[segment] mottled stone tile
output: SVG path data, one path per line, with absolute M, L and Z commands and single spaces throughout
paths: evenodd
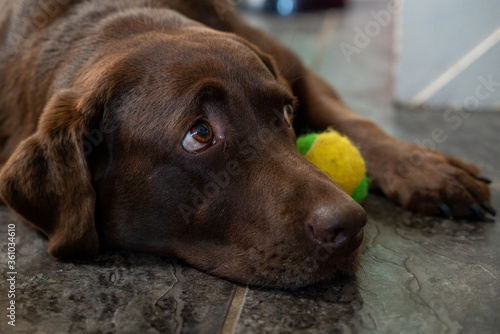
M 362 322 L 356 330 L 363 333 L 377 332 L 382 333 L 494 333 L 500 324 L 496 311 L 500 306 L 499 264 L 497 243 L 500 238 L 500 226 L 490 222 L 476 222 L 454 221 L 415 215 L 394 207 L 384 199 L 371 196 L 365 205 L 369 214 L 369 221 L 361 270 L 358 276 L 360 287 L 360 294 L 363 306 L 359 312 Z M 500 197 L 500 192 L 495 191 L 496 198 Z M 496 206 L 500 204 L 500 200 L 495 200 Z
M 359 319 L 357 315 L 362 306 L 362 301 L 356 280 L 339 280 L 334 282 L 319 284 L 314 286 L 293 291 L 285 291 L 250 288 L 247 294 L 245 304 L 235 333 L 337 333 L 352 328 Z
M 6 254 L 7 234 L 7 223 L 16 224 L 17 273 L 16 286 L 16 326 L 14 330 L 4 322 L 6 314 L 8 285 L 4 278 L 0 283 L 0 300 L 2 321 L 0 327 L 0 332 L 7 333 L 205 333 L 215 333 L 221 330 L 235 287 L 232 283 L 207 275 L 173 260 L 142 254 L 125 251 L 104 253 L 94 259 L 64 262 L 55 261 L 47 253 L 47 242 L 40 234 L 29 229 L 2 206 L 0 210 L 0 246 L 2 254 Z M 5 273 L 6 262 L 4 259 L 1 264 Z

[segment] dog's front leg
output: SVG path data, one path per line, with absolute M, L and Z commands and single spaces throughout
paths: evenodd
M 332 126 L 350 137 L 359 147 L 366 161 L 369 174 L 374 180 L 373 186 L 379 188 L 392 200 L 408 210 L 430 215 L 443 214 L 447 216 L 484 218 L 485 212 L 495 215 L 495 211 L 490 204 L 490 191 L 486 179 L 479 177 L 479 170 L 473 165 L 430 149 L 403 142 L 389 136 L 373 123 L 354 113 L 339 99 L 331 87 L 314 73 L 307 70 L 299 80 L 296 91 L 304 109 L 306 122 L 314 128 L 321 129 Z

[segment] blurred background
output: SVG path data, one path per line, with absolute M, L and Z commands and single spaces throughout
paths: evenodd
M 496 0 L 422 0 L 418 1 L 350 0 L 236 0 L 254 22 L 277 37 L 301 55 L 305 62 L 326 77 L 344 95 L 390 95 L 393 101 L 414 106 L 462 107 L 471 111 L 500 111 L 500 2 Z M 259 11 L 268 15 L 258 15 Z

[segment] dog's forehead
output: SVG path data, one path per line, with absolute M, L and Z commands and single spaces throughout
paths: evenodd
M 207 33 L 203 29 L 186 36 L 170 37 L 165 40 L 152 38 L 141 45 L 113 67 L 112 71 L 117 77 L 115 81 L 127 84 L 115 94 L 121 101 L 119 109 L 114 112 L 120 131 L 118 135 L 129 142 L 143 143 L 160 147 L 166 143 L 170 145 L 185 134 L 197 119 L 207 118 L 207 111 L 234 130 L 242 133 L 265 123 L 279 123 L 279 119 L 282 115 L 283 102 L 292 95 L 287 88 L 283 87 L 257 53 L 239 40 L 227 34 Z
M 136 77 L 128 80 L 135 83 L 129 93 L 136 101 L 150 106 L 157 105 L 161 109 L 166 104 L 178 109 L 187 103 L 193 102 L 202 93 L 208 91 L 225 91 L 244 97 L 253 94 L 258 95 L 260 100 L 267 96 L 280 95 L 292 95 L 287 89 L 278 83 L 274 75 L 254 51 L 236 39 L 223 35 L 206 34 L 213 43 L 204 42 L 204 34 L 194 34 L 187 43 L 184 38 L 170 38 L 167 43 L 154 43 L 137 51 L 120 64 L 120 69 L 116 71 L 128 77 Z
M 200 27 L 189 27 L 175 34 L 169 35 L 152 33 L 140 39 L 134 39 L 133 51 L 129 54 L 127 66 L 132 70 L 136 67 L 154 77 L 165 82 L 171 81 L 180 84 L 209 76 L 219 76 L 223 79 L 238 78 L 249 78 L 257 76 L 265 78 L 276 79 L 274 75 L 261 57 L 260 51 L 237 36 Z
M 123 96 L 123 102 L 115 113 L 120 129 L 125 130 L 122 134 L 132 139 L 138 134 L 140 140 L 149 137 L 155 141 L 163 139 L 170 140 L 172 136 L 180 135 L 198 120 L 203 119 L 210 121 L 222 122 L 234 130 L 247 130 L 252 131 L 252 127 L 257 127 L 263 124 L 279 122 L 282 117 L 282 103 L 289 96 L 287 91 L 276 82 L 271 80 L 261 81 L 257 84 L 249 85 L 243 89 L 236 88 L 216 77 L 207 76 L 201 79 L 192 81 L 182 87 L 169 85 L 158 87 L 139 85 Z

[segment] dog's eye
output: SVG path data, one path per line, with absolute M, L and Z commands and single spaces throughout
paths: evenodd
M 206 147 L 212 143 L 214 138 L 213 130 L 209 124 L 205 122 L 199 122 L 188 132 L 182 144 L 185 150 L 191 153 L 198 151 Z
M 293 107 L 292 105 L 287 103 L 284 107 L 284 116 L 285 120 L 290 127 L 292 126 L 293 113 L 294 113 Z

